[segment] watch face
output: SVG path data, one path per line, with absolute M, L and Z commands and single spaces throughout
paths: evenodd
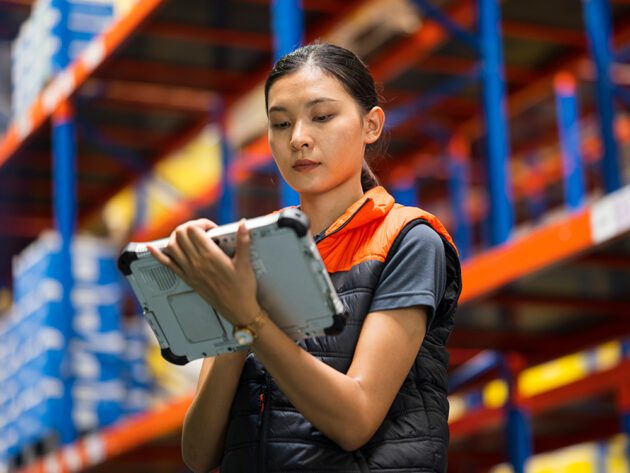
M 254 340 L 253 334 L 250 329 L 244 328 L 234 331 L 234 337 L 239 345 L 251 345 Z

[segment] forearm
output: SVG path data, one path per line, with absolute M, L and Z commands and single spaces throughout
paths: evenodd
M 229 418 L 229 412 L 238 384 L 246 356 L 245 352 L 221 355 L 214 358 L 205 360 L 210 366 L 202 368 L 205 372 L 201 373 L 200 380 L 195 397 L 185 417 L 182 434 L 182 453 L 185 463 L 195 472 L 208 471 L 219 463 L 223 449 L 225 433 Z
M 281 389 L 291 402 L 316 428 L 343 448 L 349 450 L 355 449 L 369 439 L 373 430 L 373 416 L 366 415 L 369 400 L 362 389 L 359 381 L 348 376 L 327 365 L 299 347 L 273 323 L 269 321 L 259 330 L 258 337 L 252 347 L 257 357 L 265 366 Z

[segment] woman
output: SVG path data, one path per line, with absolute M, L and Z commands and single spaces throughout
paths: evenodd
M 299 193 L 301 209 L 309 216 L 318 247 L 335 286 L 350 315 L 346 328 L 337 336 L 311 338 L 296 344 L 272 322 L 256 300 L 256 283 L 249 259 L 249 235 L 243 224 L 239 227 L 236 254 L 231 260 L 203 233 L 216 225 L 202 218 L 176 228 L 163 254 L 152 249 L 153 256 L 173 270 L 221 312 L 235 326 L 244 327 L 255 335 L 249 351 L 204 359 L 196 394 L 183 426 L 183 457 L 192 470 L 202 472 L 220 466 L 221 473 L 321 471 L 350 472 L 379 471 L 445 471 L 448 440 L 448 410 L 446 376 L 448 357 L 445 347 L 461 285 L 457 253 L 447 233 L 435 217 L 416 208 L 399 206 L 383 188 L 379 187 L 365 160 L 382 136 L 385 119 L 373 81 L 365 65 L 350 51 L 328 44 L 314 44 L 298 49 L 277 62 L 265 85 L 270 149 L 285 181 Z

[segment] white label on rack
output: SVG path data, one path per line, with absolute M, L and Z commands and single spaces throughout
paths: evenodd
M 77 447 L 74 445 L 70 445 L 63 449 L 63 455 L 67 468 L 72 472 L 79 472 L 82 468 L 81 461 Z
M 81 60 L 86 67 L 90 72 L 97 66 L 101 63 L 105 55 L 105 47 L 104 42 L 101 38 L 96 39 L 88 45 L 81 55 Z
M 43 107 L 46 113 L 49 114 L 54 110 L 59 102 L 60 94 L 58 84 L 58 80 L 54 79 L 45 89 L 42 95 L 42 101 Z
M 83 442 L 85 451 L 90 465 L 94 465 L 99 463 L 105 459 L 105 446 L 102 437 L 98 434 L 90 434 L 85 437 Z
M 73 91 L 75 87 L 75 79 L 72 70 L 67 69 L 62 72 L 58 78 L 58 83 L 60 95 L 64 99 L 70 96 Z
M 19 137 L 22 140 L 29 135 L 32 129 L 32 122 L 31 117 L 29 112 L 25 112 L 24 114 L 19 117 L 16 124 Z
M 630 186 L 627 186 L 604 197 L 598 202 L 592 205 L 590 215 L 591 236 L 594 243 L 599 243 L 610 239 L 626 231 L 630 230 Z
M 54 452 L 47 455 L 44 459 L 44 469 L 45 473 L 61 473 L 62 469 L 60 463 L 59 465 L 59 460 L 55 452 Z

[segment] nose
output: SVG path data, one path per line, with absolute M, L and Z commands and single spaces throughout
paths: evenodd
M 309 133 L 308 134 L 308 129 L 302 121 L 299 121 L 295 123 L 292 131 L 290 145 L 293 150 L 298 151 L 304 148 L 312 148 L 312 139 Z

